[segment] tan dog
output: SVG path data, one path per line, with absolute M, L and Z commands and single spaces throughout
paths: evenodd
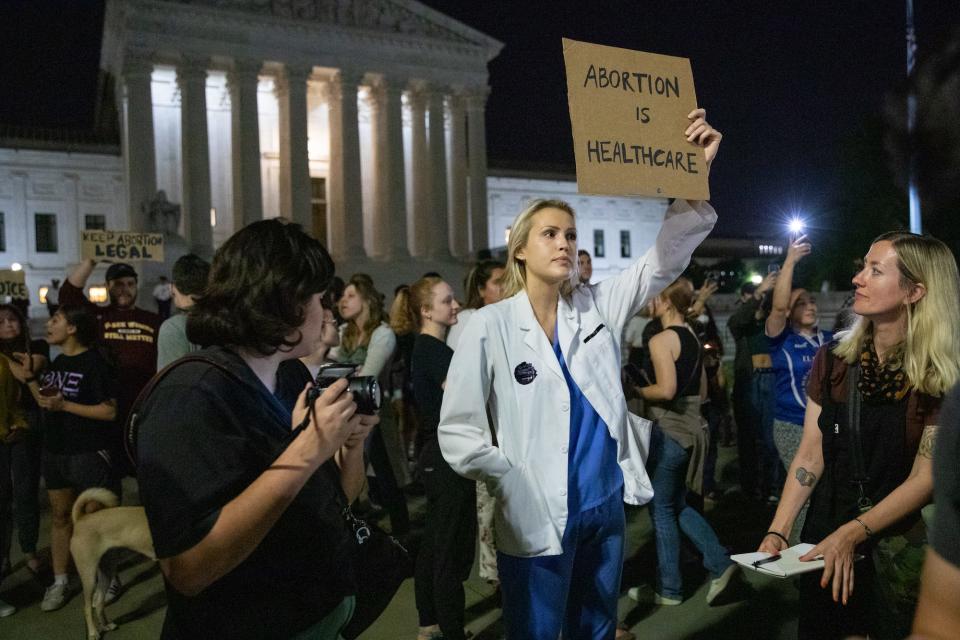
M 112 548 L 128 548 L 156 561 L 155 553 L 144 509 L 140 507 L 118 507 L 119 500 L 113 492 L 103 488 L 92 488 L 86 490 L 78 496 L 72 509 L 73 533 L 70 544 L 70 549 L 83 586 L 84 612 L 89 640 L 99 640 L 103 632 L 115 629 L 117 624 L 108 622 L 104 610 L 104 602 L 110 579 L 97 580 L 99 564 L 103 555 Z

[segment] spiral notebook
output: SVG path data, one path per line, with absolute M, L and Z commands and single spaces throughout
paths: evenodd
M 748 569 L 772 576 L 783 578 L 823 569 L 824 563 L 822 557 L 811 561 L 801 562 L 799 558 L 814 548 L 814 544 L 802 543 L 781 551 L 780 558 L 774 561 L 757 564 L 757 563 L 770 558 L 772 554 L 761 552 L 756 552 L 732 555 L 731 560 Z

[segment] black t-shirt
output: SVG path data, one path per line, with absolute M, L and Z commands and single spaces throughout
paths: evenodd
M 271 465 L 288 444 L 291 427 L 290 407 L 277 398 L 296 398 L 309 375 L 304 367 L 298 376 L 295 363 L 278 372 L 278 390 L 272 397 L 238 355 L 217 346 L 197 353 L 223 365 L 229 374 L 207 363 L 186 363 L 173 369 L 157 386 L 142 406 L 138 440 L 140 492 L 158 557 L 169 558 L 192 548 L 210 532 L 223 506 L 240 494 Z M 252 554 L 226 575 L 194 597 L 183 596 L 167 583 L 168 606 L 162 638 L 287 638 L 315 624 L 354 591 L 352 544 L 340 513 L 343 497 L 335 464 L 330 460 L 310 479 Z
M 957 468 L 960 457 L 960 385 L 949 393 L 945 402 L 935 448 L 934 459 L 934 489 L 935 511 L 934 521 L 930 536 L 930 544 L 941 557 L 960 569 L 960 473 Z
M 442 341 L 430 335 L 420 334 L 415 339 L 411 356 L 411 373 L 412 387 L 420 418 L 419 430 L 426 435 L 435 433 L 439 424 L 443 393 L 442 385 L 446 378 L 453 351 Z
M 73 356 L 59 355 L 38 381 L 41 388 L 51 387 L 58 389 L 66 401 L 84 405 L 97 405 L 105 401 L 116 399 L 116 371 L 95 348 Z M 117 422 L 84 418 L 65 411 L 43 411 L 44 447 L 51 452 L 61 454 L 70 454 L 109 449 L 113 449 L 117 436 Z

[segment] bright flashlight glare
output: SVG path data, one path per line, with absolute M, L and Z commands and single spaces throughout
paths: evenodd
M 755 285 L 759 285 L 762 281 L 763 279 L 761 275 L 759 274 L 753 273 L 755 274 L 751 274 L 749 279 L 751 283 Z
M 795 218 L 790 221 L 789 225 L 789 229 L 791 233 L 798 234 L 802 232 L 805 226 L 804 222 L 798 218 Z

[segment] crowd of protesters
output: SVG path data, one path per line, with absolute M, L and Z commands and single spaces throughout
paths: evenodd
M 409 499 L 425 494 L 425 522 L 412 559 L 419 640 L 465 639 L 465 583 L 479 554 L 480 576 L 499 589 L 507 638 L 632 639 L 618 620 L 628 504 L 649 506 L 656 552 L 653 605 L 680 605 L 690 593 L 681 570 L 681 533 L 694 544 L 708 575 L 706 604 L 715 604 L 739 578 L 740 568 L 714 529 L 707 505 L 728 499 L 716 475 L 719 443 L 736 446 L 740 497 L 774 514 L 756 546 L 774 556 L 799 543 L 810 544 L 803 560 L 823 559 L 824 569 L 799 577 L 799 638 L 905 637 L 917 605 L 926 533 L 920 511 L 937 493 L 937 523 L 919 608 L 957 627 L 936 605 L 941 584 L 960 584 L 956 576 L 958 519 L 955 454 L 960 345 L 960 278 L 950 249 L 932 237 L 895 232 L 879 236 L 866 250 L 848 325 L 835 335 L 820 326 L 817 303 L 810 291 L 795 286 L 795 266 L 815 249 L 806 237 L 792 238 L 784 261 L 755 285 L 744 285 L 726 327 L 736 344 L 730 386 L 723 366 L 723 341 L 709 304 L 718 284 L 707 277 L 697 288 L 684 274 L 693 251 L 712 229 L 717 215 L 707 202 L 673 201 L 653 249 L 620 274 L 594 285 L 590 253 L 577 249 L 576 212 L 560 200 L 538 200 L 520 212 L 512 228 L 505 261 L 478 261 L 464 279 L 463 302 L 440 273 L 397 287 L 390 305 L 367 273 L 341 280 L 324 245 L 283 218 L 254 222 L 227 239 L 210 262 L 186 255 L 152 292 L 161 314 L 137 307 L 139 275 L 130 264 L 112 263 L 106 273 L 109 304 L 96 306 L 83 293 L 96 263 L 81 261 L 52 298 L 44 341 L 33 339 L 21 307 L 0 304 L 0 581 L 7 573 L 14 530 L 30 572 L 47 570 L 38 551 L 41 478 L 51 506 L 50 567 L 53 576 L 39 608 L 59 610 L 79 589 L 70 572 L 71 508 L 82 490 L 101 486 L 121 495 L 121 478 L 134 475 L 164 578 L 167 600 L 163 638 L 356 638 L 349 622 L 368 615 L 367 577 L 358 570 L 363 521 L 383 522 L 397 550 L 413 541 Z M 696 109 L 684 134 L 704 149 L 709 169 L 722 137 Z M 370 406 L 349 378 L 324 379 L 331 363 L 352 365 L 352 376 L 376 380 L 383 400 Z M 103 566 L 107 603 L 122 593 L 114 562 Z M 950 425 L 945 454 L 934 444 L 940 424 Z M 643 589 L 631 586 L 627 595 L 641 601 Z M 16 611 L 0 601 L 0 618 Z

